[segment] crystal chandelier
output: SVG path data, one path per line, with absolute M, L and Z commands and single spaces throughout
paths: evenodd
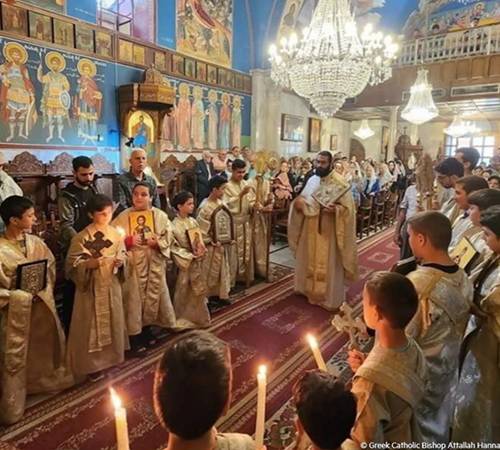
M 398 48 L 390 36 L 385 37 L 380 33 L 374 33 L 371 25 L 367 26 L 361 35 L 358 35 L 350 0 L 319 0 L 310 24 L 304 31 L 301 39 L 294 33 L 288 38 L 282 38 L 279 47 L 273 44 L 269 49 L 271 65 L 271 78 L 281 87 L 292 89 L 299 95 L 309 100 L 317 112 L 324 117 L 332 117 L 342 106 L 347 99 L 359 95 L 368 84 L 375 85 L 383 82 L 392 76 L 391 65 L 396 55 Z
M 455 138 L 461 137 L 467 134 L 464 121 L 459 116 L 455 115 L 453 120 L 451 124 L 446 128 L 445 127 L 444 131 L 446 134 Z
M 411 88 L 411 94 L 407 105 L 401 114 L 402 118 L 414 124 L 420 125 L 438 116 L 438 109 L 436 106 L 432 97 L 432 87 L 428 82 L 427 76 L 428 72 L 426 69 L 419 69 L 415 83 Z
M 373 136 L 375 133 L 370 127 L 368 123 L 367 119 L 363 119 L 359 128 L 353 132 L 353 134 L 363 140 Z

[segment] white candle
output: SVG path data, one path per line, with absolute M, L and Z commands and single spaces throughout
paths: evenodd
M 261 365 L 258 372 L 257 377 L 258 388 L 257 401 L 256 428 L 255 434 L 256 450 L 262 450 L 264 443 L 265 417 L 266 395 L 266 386 L 267 382 L 266 377 L 267 369 L 265 365 Z
M 317 365 L 319 369 L 326 372 L 327 368 L 324 360 L 321 354 L 316 338 L 310 334 L 306 335 L 308 341 L 315 360 Z
M 117 450 L 130 450 L 129 442 L 127 422 L 126 411 L 122 404 L 120 397 L 118 396 L 113 388 L 110 388 L 111 399 L 114 406 L 115 414 L 115 421 L 117 444 Z
M 121 238 L 124 239 L 126 235 L 125 229 L 123 227 L 117 226 L 116 229 Z

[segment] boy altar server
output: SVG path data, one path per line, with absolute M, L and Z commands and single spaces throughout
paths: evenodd
M 94 381 L 102 377 L 101 371 L 124 361 L 124 353 L 128 345 L 128 341 L 120 280 L 118 276 L 126 258 L 123 238 L 114 227 L 110 226 L 113 202 L 101 193 L 89 200 L 88 210 L 93 222 L 82 231 L 72 238 L 66 261 L 66 274 L 76 285 L 75 301 L 68 341 L 68 363 L 77 377 L 88 375 Z
M 353 381 L 352 392 L 357 396 L 357 418 L 351 435 L 353 440 L 362 446 L 368 443 L 401 442 L 420 442 L 420 432 L 416 415 L 417 407 L 424 394 L 426 370 L 425 358 L 421 350 L 414 340 L 406 336 L 405 329 L 417 310 L 418 304 L 418 296 L 411 282 L 405 277 L 397 273 L 379 272 L 372 275 L 365 285 L 363 293 L 363 313 L 366 324 L 376 332 L 375 345 L 367 356 L 356 350 L 349 351 L 349 364 L 355 373 Z
M 111 224 L 125 235 L 125 244 L 129 254 L 123 291 L 128 334 L 130 336 L 132 350 L 138 351 L 155 344 L 156 339 L 149 328 L 154 325 L 166 328 L 174 328 L 176 319 L 169 292 L 166 278 L 167 264 L 173 240 L 172 225 L 166 213 L 155 207 L 151 207 L 153 198 L 151 194 L 151 185 L 140 181 L 132 188 L 132 207 L 124 210 Z M 145 221 L 148 216 L 152 224 L 136 226 L 136 223 Z
M 458 369 L 460 348 L 469 316 L 472 299 L 473 287 L 466 273 L 449 257 L 448 248 L 452 233 L 450 221 L 440 212 L 422 212 L 410 218 L 408 222 L 409 245 L 419 264 L 416 270 L 408 275 L 419 296 L 419 308 L 407 328 L 407 334 L 413 337 L 420 346 L 426 358 L 428 369 L 428 381 L 424 398 L 418 408 L 418 420 L 424 441 L 448 443 L 455 395 L 458 378 Z
M 59 390 L 70 386 L 73 380 L 63 365 L 65 350 L 65 337 L 57 314 L 53 292 L 55 280 L 55 260 L 52 253 L 41 239 L 29 233 L 35 220 L 34 204 L 27 198 L 19 196 L 10 196 L 0 206 L 0 215 L 6 226 L 5 232 L 0 236 L 0 410 L 0 424 L 11 424 L 21 419 L 24 412 L 27 394 L 34 394 Z M 16 282 L 18 266 L 41 261 L 41 269 L 46 271 L 46 284 L 36 293 L 16 287 Z M 44 259 L 48 265 L 44 267 Z M 38 277 L 44 277 L 42 272 Z

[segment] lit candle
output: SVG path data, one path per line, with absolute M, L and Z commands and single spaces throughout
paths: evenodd
M 129 450 L 129 444 L 128 429 L 127 424 L 126 411 L 122 404 L 120 397 L 116 393 L 116 391 L 112 388 L 110 388 L 111 399 L 114 406 L 115 412 L 115 422 L 117 442 L 117 450 Z
M 266 383 L 267 385 L 266 377 L 267 369 L 265 365 L 261 365 L 258 372 L 257 377 L 258 388 L 257 401 L 256 428 L 255 434 L 256 450 L 262 450 L 264 443 L 265 416 L 266 394 Z
M 126 235 L 126 233 L 123 227 L 119 226 L 117 226 L 116 229 L 121 238 L 124 239 Z
M 308 334 L 307 337 L 310 347 L 317 365 L 320 370 L 327 371 L 327 368 L 324 360 L 321 354 L 316 338 L 310 334 Z

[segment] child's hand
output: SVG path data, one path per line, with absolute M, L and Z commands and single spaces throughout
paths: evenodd
M 352 371 L 355 373 L 362 364 L 366 358 L 365 354 L 357 350 L 352 349 L 348 353 L 348 363 Z
M 159 247 L 158 240 L 156 236 L 152 236 L 146 240 L 146 242 L 149 248 L 153 249 L 157 249 Z
M 102 264 L 102 258 L 90 258 L 84 263 L 87 269 L 95 270 L 95 269 L 99 268 Z

